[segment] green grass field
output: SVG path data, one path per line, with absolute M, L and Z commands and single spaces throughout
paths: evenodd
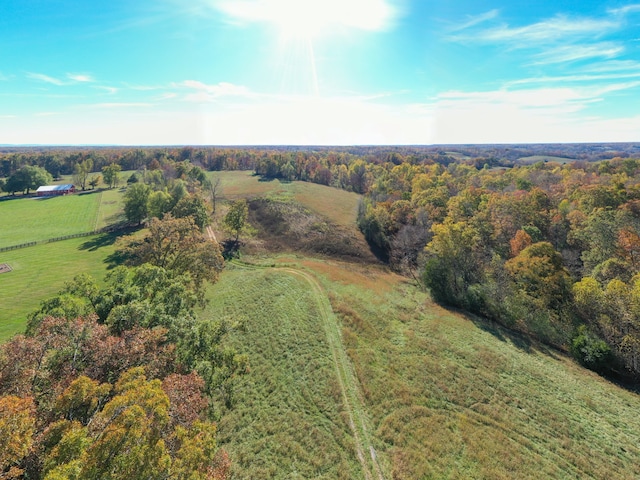
M 35 241 L 39 241 L 71 234 L 93 231 L 97 227 L 98 213 L 101 202 L 102 192 L 97 192 L 83 195 L 73 195 L 45 198 L 17 198 L 0 202 L 0 247 L 15 245 Z
M 80 273 L 88 273 L 101 282 L 107 271 L 105 260 L 115 249 L 113 242 L 114 238 L 106 235 L 97 235 L 38 245 L 26 248 L 4 252 L 0 252 L 0 263 L 7 263 L 13 268 L 11 272 L 0 274 L 0 343 L 14 334 L 24 331 L 27 314 L 38 308 L 41 301 L 55 294 L 63 287 L 65 282 Z
M 318 279 L 341 324 L 342 342 L 357 375 L 355 385 L 362 411 L 356 414 L 365 418 L 369 436 L 359 442 L 374 448 L 383 476 L 369 470 L 371 478 L 419 479 L 426 478 L 522 479 L 555 478 L 638 478 L 640 474 L 640 397 L 585 370 L 558 352 L 548 351 L 479 320 L 468 319 L 432 304 L 428 296 L 403 279 L 381 270 L 326 261 L 279 258 L 274 262 L 298 263 L 298 267 Z M 222 417 L 219 426 L 221 444 L 231 453 L 237 478 L 335 478 L 344 470 L 344 478 L 366 478 L 354 457 L 354 432 L 345 427 L 349 401 L 339 395 L 340 383 L 326 352 L 331 349 L 330 333 L 322 331 L 320 313 L 314 310 L 313 288 L 283 270 L 241 271 L 227 270 L 211 292 L 213 300 L 206 314 L 238 320 L 247 328 L 232 335 L 235 346 L 250 356 L 252 372 L 240 381 L 236 408 Z M 331 471 L 328 464 L 345 465 Z
M 250 373 L 240 378 L 236 391 L 236 407 L 225 414 L 219 424 L 218 440 L 229 452 L 233 461 L 234 479 L 281 478 L 355 479 L 363 478 L 354 449 L 354 443 L 348 423 L 331 349 L 321 318 L 321 305 L 317 303 L 316 293 L 305 279 L 289 272 L 268 270 L 247 270 L 231 267 L 225 271 L 221 281 L 210 290 L 211 305 L 202 313 L 202 318 L 224 318 L 245 326 L 232 335 L 232 342 L 239 351 L 248 353 L 250 358 Z

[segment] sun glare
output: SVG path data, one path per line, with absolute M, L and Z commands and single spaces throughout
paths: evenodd
M 251 21 L 262 21 L 270 23 L 276 26 L 282 35 L 290 37 L 314 37 L 326 32 L 331 27 L 345 27 L 363 30 L 383 30 L 394 16 L 394 9 L 388 0 L 233 0 L 224 0 L 219 4 L 220 8 L 235 17 Z

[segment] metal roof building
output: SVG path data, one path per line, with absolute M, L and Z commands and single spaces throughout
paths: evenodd
M 65 185 L 60 185 L 40 186 L 36 191 L 37 196 L 44 196 L 63 195 L 75 192 L 75 186 L 72 184 L 63 184 Z

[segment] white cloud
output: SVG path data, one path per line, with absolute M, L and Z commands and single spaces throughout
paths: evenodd
M 537 23 L 519 27 L 512 27 L 508 25 L 504 25 L 479 31 L 475 31 L 471 34 L 454 36 L 454 40 L 487 42 L 492 43 L 508 43 L 513 47 L 526 48 L 533 47 L 532 43 L 537 44 L 550 44 L 560 40 L 587 38 L 597 38 L 620 27 L 619 21 L 607 18 L 571 18 L 564 15 L 557 16 Z
M 27 73 L 27 77 L 36 80 L 52 84 L 57 86 L 61 86 L 65 85 L 65 82 L 61 80 L 44 74 L 38 73 Z
M 612 80 L 624 80 L 640 78 L 640 70 L 635 71 L 625 71 L 597 74 L 583 74 L 559 76 L 546 76 L 527 78 L 506 82 L 505 87 L 511 87 L 523 85 L 544 84 L 573 83 L 590 83 L 595 84 L 605 82 Z
M 607 94 L 640 87 L 640 80 L 597 87 L 591 86 L 579 87 L 550 87 L 480 92 L 466 92 L 450 91 L 438 95 L 433 102 L 422 106 L 423 110 L 430 111 L 435 119 L 434 134 L 437 143 L 509 143 L 637 141 L 637 129 L 640 125 L 640 116 L 624 119 L 603 118 L 588 114 L 588 108 L 593 104 L 607 100 Z M 625 126 L 618 131 L 613 127 Z
M 640 73 L 640 62 L 633 60 L 610 60 L 608 61 L 600 62 L 586 66 L 581 68 L 581 71 L 592 73 L 617 72 L 623 72 L 634 71 Z
M 77 74 L 67 73 L 67 77 L 71 80 L 75 82 L 93 82 L 95 81 L 92 76 L 84 74 Z
M 640 4 L 631 4 L 619 8 L 607 10 L 613 15 L 625 16 L 631 13 L 633 13 L 640 12 Z
M 464 30 L 493 19 L 497 17 L 500 10 L 494 9 L 484 13 L 473 16 L 467 16 L 465 20 L 458 24 L 454 27 L 449 29 L 452 32 Z
M 563 45 L 548 50 L 534 56 L 534 65 L 539 65 L 563 63 L 598 58 L 615 58 L 624 52 L 624 47 L 610 42 L 601 42 L 601 43 L 589 45 Z
M 97 85 L 93 87 L 97 89 L 103 90 L 110 94 L 114 94 L 118 92 L 119 90 L 118 88 L 109 86 L 103 86 Z

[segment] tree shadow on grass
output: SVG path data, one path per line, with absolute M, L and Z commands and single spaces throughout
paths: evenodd
M 101 248 L 114 245 L 121 236 L 130 234 L 139 229 L 138 227 L 127 227 L 125 228 L 120 228 L 115 231 L 107 232 L 97 235 L 80 245 L 79 250 L 97 251 Z M 119 265 L 121 265 L 127 260 L 126 256 L 118 251 L 115 251 L 105 258 L 104 263 L 108 264 L 108 269 L 112 269 Z
M 109 232 L 96 235 L 89 240 L 81 244 L 79 248 L 81 250 L 95 251 L 101 248 L 115 244 L 116 240 L 123 234 L 120 232 Z

